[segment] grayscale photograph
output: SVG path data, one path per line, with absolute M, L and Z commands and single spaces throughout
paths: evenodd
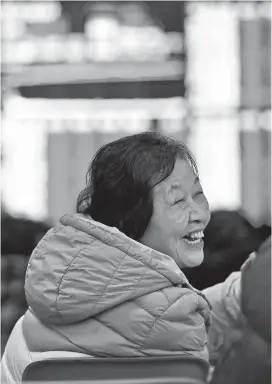
M 178 1 L 112 1 L 2 0 L 1 5 L 1 361 L 1 384 L 45 383 L 108 384 L 271 384 L 271 1 Z

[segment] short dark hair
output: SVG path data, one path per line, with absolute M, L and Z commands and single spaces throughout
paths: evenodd
M 124 137 L 101 147 L 95 155 L 88 169 L 86 177 L 86 187 L 79 195 L 77 201 L 77 212 L 90 215 L 93 219 L 106 225 L 117 228 L 131 238 L 137 241 L 141 239 L 148 225 L 153 213 L 152 188 L 168 177 L 173 171 L 177 158 L 185 159 L 194 171 L 198 175 L 196 162 L 191 152 L 184 143 L 154 132 L 146 132 Z

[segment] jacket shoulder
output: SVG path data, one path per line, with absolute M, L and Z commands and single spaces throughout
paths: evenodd
M 208 360 L 208 355 L 206 346 L 207 342 L 207 334 L 205 320 L 203 316 L 203 311 L 209 312 L 208 304 L 205 299 L 189 288 L 179 287 L 169 287 L 145 296 L 137 300 L 139 305 L 153 315 L 153 320 L 144 339 L 142 350 L 146 353 L 154 355 L 155 351 L 167 351 L 175 354 L 186 354 L 201 357 Z

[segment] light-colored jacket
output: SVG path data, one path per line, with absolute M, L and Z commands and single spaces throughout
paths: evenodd
M 211 316 L 212 314 L 212 323 L 208 333 L 209 341 L 208 345 L 210 358 L 210 363 L 215 366 L 225 353 L 225 352 L 235 341 L 241 337 L 243 322 L 241 316 L 241 271 L 237 271 L 232 273 L 225 281 L 203 290 L 203 292 L 208 299 L 212 306 Z
M 147 247 L 129 238 L 115 228 L 108 227 L 82 215 L 65 215 L 57 226 L 49 231 L 34 250 L 29 262 L 26 275 L 25 292 L 30 308 L 21 321 L 21 333 L 26 346 L 26 351 L 20 354 L 25 366 L 31 362 L 30 353 L 43 353 L 43 359 L 48 352 L 59 351 L 84 354 L 95 357 L 113 356 L 117 357 L 132 356 L 192 355 L 208 360 L 207 339 L 207 328 L 210 323 L 210 306 L 204 295 L 193 288 L 172 258 Z M 6 376 L 12 379 L 14 370 L 18 368 L 17 347 L 8 344 L 4 355 Z
M 74 352 L 69 352 L 60 350 L 58 351 L 34 352 L 29 349 L 26 343 L 23 332 L 22 323 L 23 325 L 24 316 L 19 319 L 14 327 L 12 332 L 7 343 L 1 362 L 1 384 L 17 384 L 21 383 L 23 373 L 26 367 L 31 363 L 42 360 L 46 359 L 63 358 L 89 357 L 88 355 Z

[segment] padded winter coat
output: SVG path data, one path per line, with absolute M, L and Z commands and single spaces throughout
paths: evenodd
M 58 225 L 47 233 L 33 252 L 29 262 L 26 275 L 25 291 L 29 309 L 21 320 L 22 335 L 28 350 L 32 353 L 43 353 L 57 351 L 85 354 L 94 357 L 103 357 L 110 356 L 121 357 L 134 356 L 187 355 L 196 356 L 208 360 L 207 339 L 207 328 L 210 323 L 210 306 L 204 295 L 193 288 L 172 258 L 145 246 L 129 238 L 115 228 L 109 227 L 94 221 L 88 217 L 77 214 L 62 217 Z M 7 370 L 10 365 L 8 356 L 17 352 L 5 349 Z M 29 356 L 25 354 L 25 362 L 29 364 Z
M 209 342 L 210 362 L 216 365 L 211 384 L 253 384 L 257 383 L 266 384 L 271 383 L 271 239 L 268 239 L 260 248 L 256 254 L 252 254 L 242 267 L 241 271 L 233 273 L 224 283 L 208 288 L 204 291 L 213 306 L 212 315 L 212 325 L 209 330 Z

